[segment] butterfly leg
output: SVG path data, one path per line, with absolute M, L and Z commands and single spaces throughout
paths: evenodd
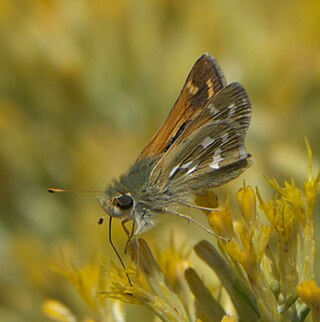
M 149 222 L 147 220 L 143 220 L 138 226 L 136 230 L 133 234 L 132 237 L 133 249 L 135 250 L 136 260 L 137 261 L 135 261 L 138 268 L 137 273 L 139 277 L 140 270 L 140 266 L 139 247 L 139 234 L 148 227 Z
M 193 218 L 181 213 L 177 212 L 177 211 L 166 208 L 163 208 L 162 211 L 164 213 L 171 214 L 184 219 L 195 224 L 196 225 L 207 232 L 208 233 L 220 239 L 227 240 L 228 242 L 228 239 L 224 237 L 216 235 L 216 234 L 209 229 L 204 226 L 198 222 Z
M 121 223 L 123 228 L 128 238 L 126 244 L 124 253 L 127 254 L 128 246 L 130 243 L 133 237 L 134 233 L 135 226 L 135 222 L 133 221 L 132 227 L 130 232 L 126 226 L 127 223 L 133 219 L 129 217 L 128 217 L 121 221 Z
M 130 232 L 126 226 L 127 223 L 133 219 L 128 217 L 121 221 L 122 226 L 124 230 L 127 235 L 128 239 L 126 243 L 125 250 L 125 254 L 127 254 L 129 246 L 131 246 L 131 259 L 135 261 L 138 269 L 137 272 L 137 276 L 139 276 L 139 249 L 138 234 L 135 230 L 135 224 L 134 220 L 133 222 L 131 230 Z
M 186 207 L 200 210 L 210 212 L 214 212 L 221 211 L 222 209 L 218 207 L 214 208 L 201 206 L 189 204 L 187 203 L 181 202 L 178 204 L 180 204 Z
M 130 232 L 127 228 L 126 225 L 128 222 L 132 220 L 132 218 L 129 217 L 125 218 L 125 219 L 121 221 L 122 226 L 127 236 L 128 237 L 129 237 L 131 233 Z
M 135 255 L 135 262 L 137 266 L 138 270 L 137 271 L 137 276 L 139 276 L 140 271 L 140 267 L 139 244 L 139 235 L 142 231 L 146 229 L 150 223 L 150 222 L 146 219 L 139 223 L 135 233 L 133 228 L 131 233 L 130 240 L 132 247 L 133 252 L 132 254 L 132 258 L 133 260 Z
M 132 251 L 133 249 L 132 256 L 132 260 L 134 260 L 137 266 L 137 278 L 140 274 L 140 264 L 139 247 L 139 242 L 138 237 L 134 234 L 131 242 L 132 246 Z

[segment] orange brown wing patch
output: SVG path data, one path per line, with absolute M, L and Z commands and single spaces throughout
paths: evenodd
M 155 135 L 141 153 L 138 158 L 139 160 L 148 156 L 159 155 L 167 151 L 170 147 L 178 138 L 187 126 L 199 113 L 207 104 L 210 99 L 219 91 L 226 86 L 226 81 L 223 73 L 219 65 L 214 58 L 209 54 L 204 54 L 196 62 L 190 72 L 179 96 L 167 118 L 163 124 Z

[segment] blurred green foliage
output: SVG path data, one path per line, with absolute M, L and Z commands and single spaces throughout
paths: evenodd
M 94 223 L 102 214 L 92 194 L 48 195 L 46 188 L 53 185 L 66 188 L 103 189 L 109 180 L 123 171 L 130 165 L 169 111 L 181 88 L 190 68 L 203 52 L 210 51 L 220 63 L 229 81 L 240 81 L 246 88 L 252 100 L 254 112 L 247 140 L 248 149 L 254 156 L 257 164 L 228 188 L 238 186 L 242 179 L 254 185 L 265 186 L 263 175 L 301 179 L 305 177 L 306 157 L 303 137 L 307 136 L 313 148 L 315 169 L 319 169 L 320 103 L 320 5 L 318 0 L 302 1 L 228 1 L 110 0 L 0 0 L 0 192 L 0 256 L 1 260 L 0 281 L 0 321 L 42 321 L 41 304 L 46 297 L 57 297 L 85 316 L 85 311 L 75 291 L 67 286 L 62 278 L 50 270 L 50 264 L 67 252 L 79 263 L 100 251 L 106 253 L 111 252 L 107 242 L 107 227 L 99 227 Z M 165 218 L 147 237 L 166 242 L 173 226 Z M 185 242 L 195 229 L 184 226 L 174 228 L 178 241 Z M 118 226 L 115 231 L 116 242 L 122 247 L 123 234 Z

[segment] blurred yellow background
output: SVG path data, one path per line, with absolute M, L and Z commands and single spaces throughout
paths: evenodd
M 293 177 L 302 184 L 307 172 L 307 159 L 303 137 L 308 138 L 313 149 L 315 169 L 319 169 L 320 105 L 320 4 L 319 0 L 303 1 L 205 0 L 201 1 L 137 0 L 25 0 L 0 0 L 0 178 L 1 182 L 0 225 L 0 321 L 47 321 L 41 312 L 42 302 L 49 297 L 61 299 L 81 316 L 86 316 L 86 309 L 74 289 L 60 276 L 50 269 L 51 264 L 68 255 L 79 265 L 101 252 L 114 257 L 107 243 L 107 225 L 99 226 L 95 223 L 103 213 L 96 201 L 96 194 L 77 194 L 51 195 L 45 190 L 51 186 L 70 188 L 103 190 L 109 181 L 129 167 L 164 119 L 178 95 L 190 68 L 201 54 L 208 51 L 215 56 L 222 67 L 229 82 L 238 81 L 242 83 L 250 95 L 253 106 L 253 116 L 247 139 L 247 149 L 254 155 L 255 165 L 237 180 L 218 192 L 222 202 L 228 189 L 233 195 L 245 179 L 248 184 L 258 185 L 264 196 L 268 197 L 268 188 L 263 176 L 274 176 L 280 180 Z M 147 235 L 158 246 L 168 243 L 173 229 L 178 243 L 188 243 L 190 247 L 204 234 L 195 227 L 167 218 L 161 218 L 157 227 Z M 114 239 L 122 253 L 125 235 L 117 224 Z

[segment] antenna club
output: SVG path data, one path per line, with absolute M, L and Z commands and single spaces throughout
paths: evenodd
M 80 192 L 84 193 L 82 192 L 89 193 L 101 193 L 104 191 L 98 190 L 81 190 L 69 189 L 53 188 L 49 188 L 46 190 L 50 193 L 67 192 Z

